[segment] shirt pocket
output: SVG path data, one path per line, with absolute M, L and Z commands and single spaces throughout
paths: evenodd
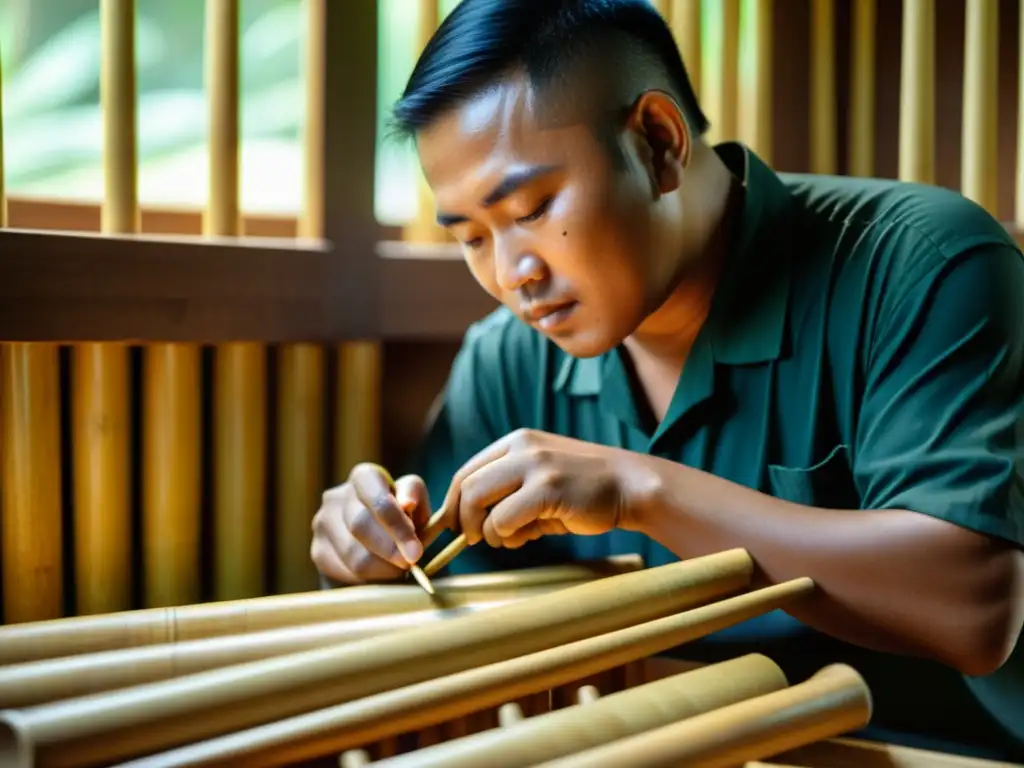
M 860 508 L 860 500 L 852 476 L 849 447 L 844 443 L 834 447 L 824 459 L 809 467 L 791 467 L 780 465 L 768 465 L 769 492 L 775 497 L 798 504 L 825 508 L 848 509 Z

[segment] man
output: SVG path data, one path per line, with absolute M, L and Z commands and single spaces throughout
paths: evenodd
M 395 126 L 414 139 L 443 224 L 461 243 L 469 270 L 505 306 L 469 330 L 417 460 L 392 495 L 380 467 L 359 465 L 345 484 L 327 492 L 314 524 L 312 558 L 325 578 L 348 584 L 397 578 L 424 555 L 416 532 L 440 498 L 473 545 L 452 563 L 451 572 L 518 567 L 551 561 L 639 551 L 652 566 L 736 547 L 746 547 L 769 582 L 810 575 L 818 586 L 815 597 L 788 613 L 776 612 L 685 647 L 687 658 L 714 660 L 757 649 L 774 657 L 795 682 L 831 662 L 846 661 L 863 673 L 874 691 L 876 738 L 1024 760 L 1024 685 L 1017 643 L 1024 611 L 1024 505 L 1019 464 L 1024 351 L 1024 261 L 1012 238 L 980 208 L 950 191 L 885 181 L 776 174 L 741 144 L 710 146 L 701 138 L 706 127 L 672 37 L 647 0 L 463 0 L 426 47 L 395 110 Z

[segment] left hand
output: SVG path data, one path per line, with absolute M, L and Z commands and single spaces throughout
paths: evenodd
M 637 506 L 636 490 L 643 476 L 642 455 L 534 430 L 517 430 L 489 446 L 464 465 L 454 477 L 445 505 L 457 519 L 447 520 L 448 526 L 461 528 L 471 546 L 484 538 L 491 547 L 517 548 L 544 535 L 576 534 L 598 535 L 616 528 L 629 527 Z

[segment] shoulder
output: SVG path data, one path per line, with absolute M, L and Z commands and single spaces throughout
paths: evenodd
M 861 308 L 884 316 L 893 313 L 910 295 L 937 290 L 941 284 L 953 283 L 965 290 L 986 290 L 1007 279 L 1018 289 L 1024 279 L 1024 257 L 1014 239 L 996 219 L 974 202 L 947 188 L 891 180 L 780 174 L 792 196 L 797 233 L 817 240 L 807 251 L 831 261 L 832 297 L 845 295 L 863 303 Z

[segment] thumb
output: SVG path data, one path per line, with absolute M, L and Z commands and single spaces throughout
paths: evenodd
M 395 484 L 395 494 L 399 507 L 411 517 L 417 531 L 419 531 L 426 525 L 431 513 L 429 494 L 426 484 L 418 475 L 407 475 L 398 479 Z

